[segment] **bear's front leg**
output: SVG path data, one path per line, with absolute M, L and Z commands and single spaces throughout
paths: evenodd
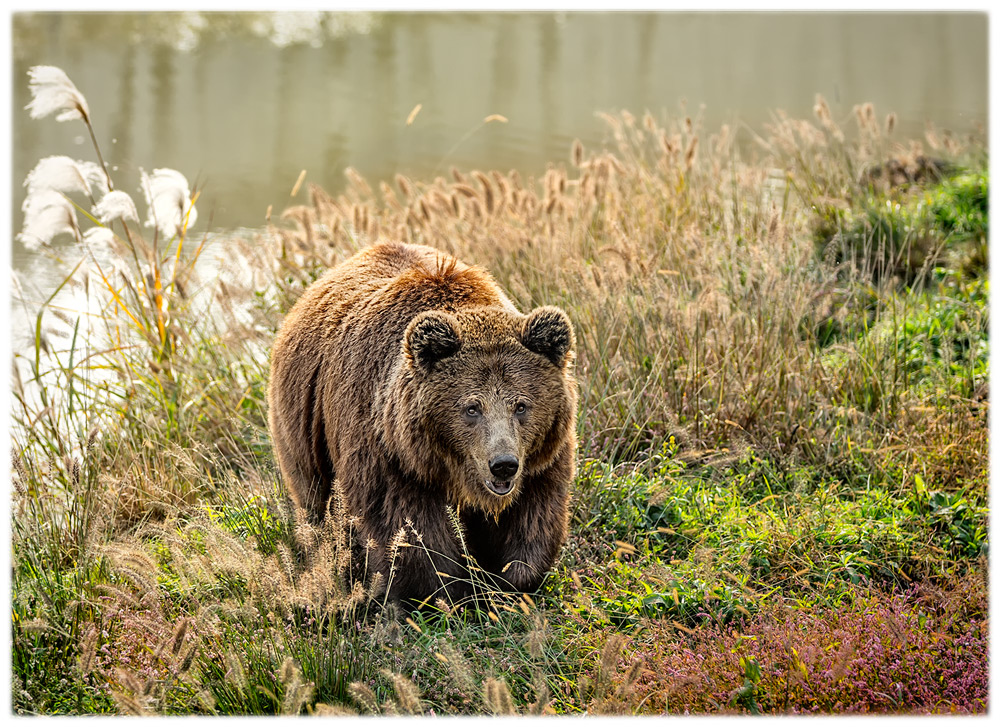
M 514 503 L 497 518 L 478 516 L 467 524 L 471 542 L 482 566 L 494 573 L 499 587 L 516 592 L 532 592 L 538 589 L 547 572 L 552 566 L 567 536 L 569 512 L 569 482 L 573 470 L 568 462 L 558 462 L 542 475 L 526 478 L 523 490 Z
M 457 604 L 470 596 L 472 592 L 466 558 L 449 517 L 443 499 L 424 492 L 413 492 L 411 484 L 408 492 L 387 490 L 387 510 L 391 515 L 374 538 L 382 547 L 384 576 L 387 580 L 388 595 L 391 600 L 407 601 L 417 605 L 425 602 L 432 605 L 438 597 L 451 604 Z

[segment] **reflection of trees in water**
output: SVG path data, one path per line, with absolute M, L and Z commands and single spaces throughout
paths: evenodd
M 594 112 L 622 109 L 679 115 L 683 97 L 694 112 L 704 103 L 703 126 L 709 134 L 734 118 L 758 130 L 778 107 L 795 117 L 809 117 L 816 91 L 832 99 L 840 89 L 843 109 L 871 100 L 880 112 L 897 111 L 900 135 L 921 133 L 925 118 L 960 133 L 986 114 L 985 30 L 975 17 L 918 15 L 641 13 L 193 13 L 19 14 L 14 16 L 14 109 L 27 103 L 24 75 L 29 64 L 64 65 L 94 104 L 110 163 L 122 165 L 121 187 L 134 191 L 136 166 L 180 168 L 204 190 L 205 221 L 216 207 L 215 226 L 259 225 L 269 204 L 279 211 L 301 170 L 333 194 L 344 188 L 343 167 L 354 166 L 371 181 L 391 180 L 397 171 L 414 176 L 442 174 L 448 167 L 518 169 L 526 176 L 542 173 L 547 163 L 565 161 L 574 137 L 593 148 L 609 137 Z M 22 178 L 42 154 L 86 155 L 63 124 L 32 125 L 15 112 L 14 176 Z M 475 128 L 489 114 L 504 114 L 511 122 Z M 417 102 L 423 107 L 412 126 L 404 121 Z M 19 210 L 24 192 L 15 184 L 13 206 Z
M 118 45 L 165 45 L 179 51 L 192 51 L 201 44 L 233 35 L 253 36 L 265 39 L 280 48 L 301 44 L 317 47 L 327 40 L 353 34 L 367 34 L 377 27 L 380 15 L 367 12 L 211 12 L 188 11 L 182 12 L 112 13 L 19 13 L 13 17 L 13 33 L 23 46 L 58 37 L 61 43 L 78 44 L 112 42 Z M 15 61 L 20 59 L 15 42 Z
M 118 64 L 117 73 L 119 80 L 118 93 L 106 100 L 109 107 L 113 104 L 118 104 L 109 118 L 108 129 L 110 136 L 107 152 L 113 160 L 109 161 L 113 168 L 120 161 L 132 159 L 133 140 L 133 121 L 135 110 L 135 96 L 132 92 L 136 82 L 136 47 L 132 44 L 126 44 L 123 50 L 123 60 Z
M 176 54 L 172 49 L 164 45 L 157 45 L 152 49 L 150 71 L 153 83 L 153 91 L 150 98 L 153 108 L 152 119 L 154 136 L 157 140 L 157 144 L 168 150 L 175 146 L 175 136 L 176 120 L 170 109 L 178 102 L 175 90 L 174 58 Z M 145 164 L 166 164 L 166 161 L 150 160 Z
M 544 128 L 551 129 L 556 129 L 560 127 L 559 114 L 565 111 L 561 109 L 561 100 L 555 101 L 563 90 L 562 85 L 555 76 L 560 54 L 559 37 L 554 18 L 548 18 L 546 22 L 542 22 L 539 29 L 541 57 L 541 71 L 539 81 L 542 116 Z

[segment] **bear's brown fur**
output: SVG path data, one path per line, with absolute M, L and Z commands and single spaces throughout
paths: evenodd
M 389 598 L 425 600 L 439 595 L 456 602 L 470 593 L 468 563 L 445 507 L 450 504 L 459 516 L 468 553 L 502 588 L 534 591 L 553 562 L 567 534 L 570 484 L 574 474 L 576 386 L 573 374 L 574 334 L 568 317 L 556 307 L 541 307 L 523 316 L 486 272 L 428 247 L 379 242 L 338 265 L 307 289 L 286 317 L 273 348 L 268 396 L 270 429 L 279 466 L 294 501 L 317 521 L 326 516 L 334 480 L 338 481 L 349 514 L 360 519 L 360 542 L 375 541 L 374 561 L 369 553 L 368 571 L 380 571 L 388 580 Z M 396 562 L 389 564 L 389 544 L 396 532 L 411 525 L 421 539 L 395 552 Z

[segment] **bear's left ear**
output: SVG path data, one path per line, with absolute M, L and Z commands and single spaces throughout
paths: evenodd
M 404 351 L 419 368 L 429 372 L 436 362 L 453 355 L 462 347 L 459 321 L 452 315 L 443 311 L 425 311 L 415 317 L 409 324 L 404 335 Z
M 562 367 L 566 362 L 575 342 L 573 327 L 566 313 L 554 306 L 543 306 L 532 311 L 524 321 L 521 333 L 521 341 L 525 347 L 548 358 L 556 367 Z

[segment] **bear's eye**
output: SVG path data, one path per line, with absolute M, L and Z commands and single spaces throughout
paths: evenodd
M 523 402 L 521 402 L 516 405 L 515 410 L 515 415 L 524 415 L 527 410 L 527 405 Z
M 470 418 L 477 418 L 480 414 L 480 410 L 478 405 L 469 405 L 465 410 L 465 415 Z

